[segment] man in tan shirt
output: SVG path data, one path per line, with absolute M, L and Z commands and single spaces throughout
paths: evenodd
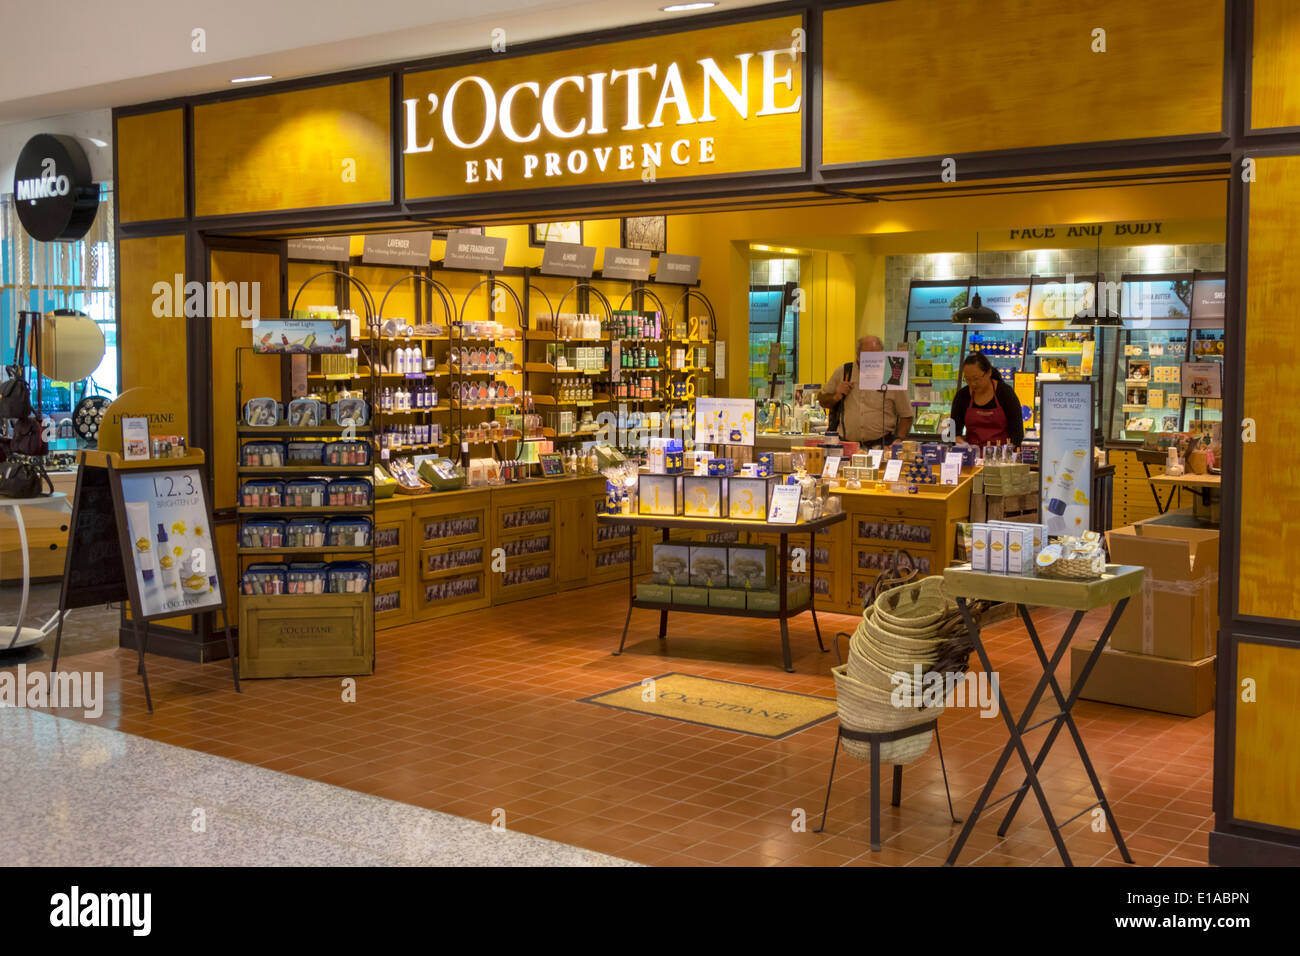
M 850 366 L 846 381 L 843 367 L 837 367 L 819 396 L 820 403 L 829 410 L 843 401 L 843 413 L 839 434 L 845 441 L 856 441 L 865 446 L 879 445 L 883 442 L 907 436 L 911 430 L 913 414 L 907 390 L 889 390 L 863 389 L 858 387 L 859 363 L 855 361 Z M 884 351 L 881 339 L 875 336 L 866 336 L 859 341 L 859 353 Z

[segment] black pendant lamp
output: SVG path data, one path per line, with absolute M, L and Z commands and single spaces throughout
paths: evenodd
M 1089 315 L 1087 309 L 1080 310 L 1070 321 L 1070 326 L 1099 327 L 1123 327 L 1123 322 L 1121 316 L 1110 308 L 1109 302 L 1104 303 L 1102 310 L 1098 315 L 1098 308 L 1100 296 L 1100 285 L 1102 281 L 1101 262 L 1101 236 L 1098 232 L 1095 276 L 1094 281 L 1094 293 L 1093 314 Z
M 982 301 L 977 288 L 977 276 L 971 276 L 970 281 L 972 286 L 975 290 L 970 303 L 954 312 L 951 320 L 953 324 L 961 324 L 998 325 L 1002 324 L 999 314 L 994 310 L 983 305 Z M 978 273 L 978 231 L 976 237 L 976 267 Z

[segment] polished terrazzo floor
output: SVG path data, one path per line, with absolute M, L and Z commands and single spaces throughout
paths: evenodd
M 358 680 L 356 703 L 343 702 L 338 679 L 248 681 L 236 696 L 225 661 L 202 665 L 151 656 L 149 667 L 156 714 L 146 714 L 133 654 L 110 647 L 73 652 L 64 667 L 104 671 L 107 702 L 97 725 L 483 824 L 502 811 L 508 829 L 650 865 L 938 865 L 960 830 L 950 822 L 935 748 L 905 769 L 902 806 L 882 811 L 883 851 L 873 854 L 866 845 L 867 767 L 841 755 L 826 833 L 816 834 L 836 728 L 832 720 L 778 741 L 584 704 L 581 698 L 673 671 L 833 698 L 832 655 L 819 653 L 807 616 L 791 622 L 795 675 L 782 671 L 776 625 L 765 621 L 672 614 L 666 646 L 655 639 L 657 614 L 635 611 L 627 654 L 611 657 L 626 614 L 626 585 L 614 583 L 383 631 L 378 634 L 376 673 Z M 1213 713 L 1190 719 L 1081 700 L 1073 712 L 1138 865 L 1205 866 L 1211 811 Z M 1006 726 L 968 709 L 948 709 L 940 724 L 957 814 L 969 812 L 1006 738 Z M 1047 826 L 1031 800 L 1006 838 L 996 837 L 996 820 L 987 817 L 976 829 L 960 862 L 984 866 L 1060 865 Z M 1040 671 L 1021 624 L 1009 619 L 985 628 L 986 641 L 1013 709 L 1021 709 Z M 1094 799 L 1067 739 L 1053 749 L 1041 776 L 1059 819 L 1074 815 Z M 1109 834 L 1093 832 L 1086 816 L 1065 828 L 1070 849 L 1078 865 L 1122 865 Z M 1044 610 L 1034 614 L 1041 634 L 1059 634 L 1067 615 Z M 855 617 L 822 615 L 823 633 L 852 629 Z M 1077 639 L 1094 637 L 1103 621 L 1094 613 Z M 998 794 L 1021 782 L 1010 772 Z M 27 664 L 48 658 L 45 646 Z
M 0 866 L 363 866 L 414 865 L 463 866 L 589 866 L 630 864 L 603 854 L 349 790 L 23 708 L 0 708 L 0 787 L 7 811 L 0 815 Z

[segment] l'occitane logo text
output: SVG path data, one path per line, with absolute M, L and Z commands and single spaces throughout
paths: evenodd
M 546 143 L 567 149 L 515 154 L 507 171 L 503 154 L 465 160 L 465 183 L 503 181 L 505 177 L 582 175 L 591 170 L 614 172 L 671 165 L 710 164 L 717 160 L 714 135 L 651 139 L 644 133 L 630 142 L 578 148 L 585 139 L 664 128 L 705 127 L 732 113 L 741 120 L 799 112 L 802 98 L 795 90 L 794 69 L 799 53 L 789 48 L 740 53 L 722 60 L 706 57 L 688 62 L 673 61 L 550 78 L 525 77 L 502 90 L 482 75 L 463 75 L 421 97 L 405 98 L 404 155 L 433 152 L 438 145 L 468 151 L 493 145 Z

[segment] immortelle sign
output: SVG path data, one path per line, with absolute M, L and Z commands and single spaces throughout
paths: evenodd
M 572 51 L 486 61 L 479 64 L 411 74 L 404 79 L 403 147 L 408 199 L 554 185 L 564 186 L 796 168 L 802 165 L 801 120 L 804 63 L 802 17 L 787 17 L 658 38 L 649 38 L 593 47 L 576 59 Z

